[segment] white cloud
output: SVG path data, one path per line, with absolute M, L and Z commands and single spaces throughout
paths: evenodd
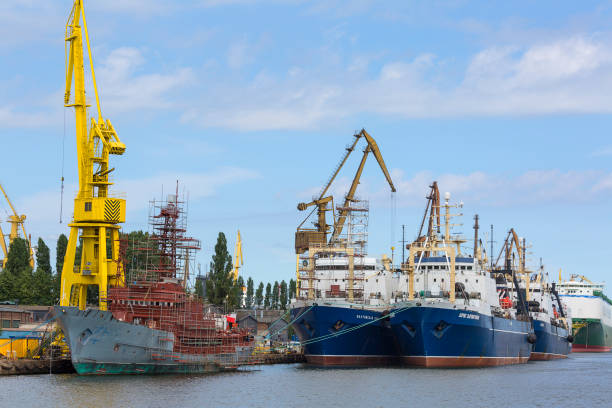
M 421 205 L 432 181 L 437 180 L 441 194 L 450 191 L 454 200 L 462 200 L 471 205 L 476 203 L 487 206 L 502 207 L 520 205 L 571 204 L 592 202 L 610 195 L 612 191 L 612 173 L 585 170 L 580 171 L 540 170 L 527 171 L 517 175 L 487 173 L 478 171 L 466 174 L 434 174 L 430 172 L 420 172 L 408 179 L 401 170 L 392 170 L 392 176 L 398 191 L 397 196 L 398 205 L 403 206 Z M 381 191 L 369 194 L 375 199 L 388 196 L 387 191 Z
M 132 47 L 122 47 L 112 51 L 96 71 L 103 107 L 107 107 L 112 110 L 122 112 L 141 109 L 164 109 L 174 106 L 174 101 L 169 97 L 170 93 L 192 82 L 194 79 L 191 68 L 179 68 L 172 72 L 164 74 L 160 73 L 139 73 L 146 61 L 144 56 L 140 50 Z
M 583 35 L 533 45 L 525 48 L 511 46 L 486 48 L 472 57 L 459 81 L 453 82 L 444 70 L 449 63 L 431 54 L 422 54 L 406 61 L 389 61 L 381 66 L 375 75 L 368 74 L 367 61 L 351 58 L 343 69 L 333 65 L 329 68 L 311 67 L 291 67 L 283 77 L 267 77 L 265 82 L 254 79 L 251 83 L 218 85 L 204 100 L 194 100 L 194 107 L 183 116 L 183 120 L 195 122 L 206 127 L 222 127 L 240 130 L 309 129 L 321 127 L 335 121 L 366 114 L 389 115 L 402 118 L 460 117 L 467 116 L 544 115 L 575 113 L 612 113 L 612 102 L 608 96 L 612 91 L 612 45 Z

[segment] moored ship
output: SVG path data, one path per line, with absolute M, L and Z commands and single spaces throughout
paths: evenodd
M 176 195 L 170 195 L 167 201 L 153 203 L 153 214 L 150 218 L 152 232 L 146 241 L 138 243 L 139 247 L 133 249 L 132 257 L 143 262 L 126 273 L 128 283 L 123 287 L 110 288 L 106 300 L 108 311 L 93 309 L 80 310 L 76 307 L 59 306 L 55 308 L 56 316 L 70 348 L 73 365 L 79 374 L 139 374 L 204 373 L 235 369 L 248 362 L 253 346 L 253 339 L 247 331 L 232 327 L 222 316 L 209 311 L 204 302 L 187 291 L 189 264 L 195 250 L 200 249 L 199 241 L 185 236 L 186 228 L 182 206 Z
M 572 346 L 572 352 L 609 352 L 612 348 L 612 301 L 603 293 L 604 284 L 594 283 L 582 276 L 572 275 L 569 281 L 558 282 L 559 295 L 571 311 L 574 342 Z
M 535 336 L 524 302 L 520 302 L 521 307 L 514 307 L 505 294 L 516 284 L 516 279 L 507 280 L 505 276 L 513 276 L 511 271 L 501 270 L 494 274 L 489 271 L 478 237 L 478 220 L 476 216 L 474 247 L 473 257 L 461 253 L 461 244 L 466 241 L 450 234 L 450 194 L 446 195 L 444 204 L 440 204 L 438 188 L 434 181 L 417 241 L 408 246 L 409 252 L 408 262 L 402 265 L 404 275 L 400 283 L 400 290 L 406 298 L 392 310 L 390 324 L 399 344 L 401 360 L 403 364 L 428 367 L 480 367 L 524 363 L 529 360 Z M 440 236 L 440 208 L 445 208 L 445 234 Z M 420 235 L 430 207 L 429 227 L 426 235 Z
M 392 191 L 396 191 L 376 142 L 364 129 L 357 133 L 326 184 L 312 202 L 298 204 L 298 210 L 303 211 L 312 206 L 317 210 L 317 217 L 313 228 L 303 227 L 310 215 L 298 226 L 295 237 L 296 263 L 298 287 L 298 296 L 291 308 L 293 326 L 303 347 L 307 363 L 315 365 L 353 366 L 389 365 L 396 361 L 395 343 L 386 316 L 393 293 L 393 269 L 391 260 L 387 258 L 379 260 L 367 255 L 369 206 L 366 201 L 358 200 L 355 195 L 364 166 L 370 153 L 375 157 Z M 365 140 L 367 144 L 355 176 L 342 204 L 334 208 L 334 197 L 327 194 L 334 180 L 360 140 Z M 329 211 L 333 216 L 333 225 L 327 224 L 326 215 Z

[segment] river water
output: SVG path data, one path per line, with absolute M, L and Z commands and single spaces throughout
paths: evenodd
M 82 377 L 75 375 L 47 375 L 0 377 L 0 407 L 94 407 L 99 408 L 122 407 L 305 407 L 314 408 L 337 407 L 341 408 L 412 407 L 523 407 L 612 407 L 612 354 L 585 354 L 571 354 L 569 359 L 546 362 L 531 362 L 523 365 L 474 369 L 427 369 L 405 368 L 349 369 L 317 369 L 300 364 L 263 366 L 236 373 L 199 376 L 136 376 Z

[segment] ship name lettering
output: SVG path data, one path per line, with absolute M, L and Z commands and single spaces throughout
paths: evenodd
M 463 313 L 459 313 L 458 317 L 463 318 L 477 320 L 479 320 L 480 316 L 475 314 L 465 313 L 461 312 Z

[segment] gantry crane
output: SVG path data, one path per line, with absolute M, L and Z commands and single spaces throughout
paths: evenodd
M 311 216 L 309 215 L 297 228 L 295 239 L 296 254 L 305 253 L 311 244 L 324 244 L 328 243 L 327 236 L 331 229 L 326 220 L 326 213 L 331 210 L 334 217 L 332 234 L 329 243 L 333 243 L 338 241 L 343 229 L 349 210 L 350 203 L 355 200 L 355 194 L 369 153 L 373 154 L 384 174 L 391 188 L 392 193 L 396 191 L 379 149 L 374 139 L 363 129 L 358 133 L 354 134 L 354 142 L 347 148 L 345 153 L 327 182 L 321 191 L 318 198 L 309 203 L 299 203 L 297 207 L 301 212 L 314 205 L 317 212 L 317 221 L 314 229 L 302 228 L 303 223 Z M 361 138 L 364 138 L 367 142 L 361 161 L 348 192 L 345 197 L 344 204 L 338 211 L 337 217 L 334 212 L 333 205 L 333 196 L 326 195 L 336 177 Z M 328 203 L 332 203 L 331 208 Z
M 237 240 L 235 246 L 234 262 L 233 277 L 234 283 L 236 283 L 238 279 L 239 274 L 239 270 L 243 263 L 242 245 L 240 231 L 238 230 L 237 236 Z
M 11 229 L 9 235 L 9 247 L 7 247 L 4 235 L 0 227 L 0 245 L 2 248 L 4 255 L 1 265 L 4 268 L 8 259 L 8 249 L 15 238 L 19 238 L 19 229 L 22 229 L 23 235 L 28 247 L 29 257 L 29 262 L 31 267 L 34 268 L 34 255 L 30 239 L 25 229 L 24 222 L 26 219 L 26 215 L 19 215 L 12 204 L 7 194 L 0 183 L 0 188 L 13 214 L 8 216 L 8 221 L 11 225 Z
M 91 285 L 98 286 L 101 311 L 107 309 L 106 300 L 108 286 L 119 286 L 125 283 L 119 259 L 119 224 L 125 222 L 125 200 L 109 196 L 109 187 L 113 184 L 109 179 L 109 175 L 114 169 L 109 166 L 109 155 L 122 155 L 125 151 L 126 147 L 120 140 L 110 121 L 102 116 L 84 10 L 82 0 L 75 0 L 67 22 L 65 40 L 69 45 L 64 102 L 66 107 L 74 107 L 76 120 L 76 138 L 79 181 L 79 190 L 74 202 L 73 221 L 69 224 L 70 234 L 62 271 L 60 306 L 77 306 L 83 310 L 86 305 L 87 287 Z M 91 118 L 88 131 L 84 63 L 83 32 L 86 40 L 97 114 L 97 119 Z M 74 265 L 76 248 L 79 241 L 82 246 L 81 260 L 80 265 Z M 74 97 L 71 101 L 72 78 L 74 77 Z

